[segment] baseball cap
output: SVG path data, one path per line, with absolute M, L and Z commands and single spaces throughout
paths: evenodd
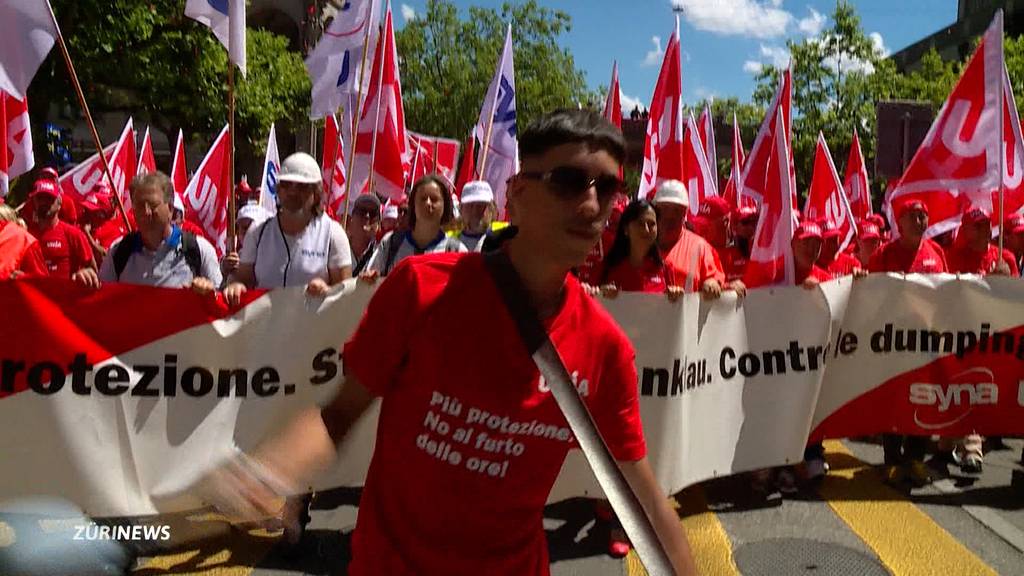
M 1013 234 L 1024 233 L 1024 214 L 1014 214 L 1007 218 L 1004 224 L 1004 232 Z
M 362 194 L 356 197 L 351 208 L 352 213 L 354 214 L 356 210 L 360 208 L 381 214 L 381 204 L 379 199 L 372 193 L 367 194 Z
M 48 178 L 40 178 L 34 183 L 33 188 L 29 195 L 31 197 L 39 195 L 48 195 L 56 198 L 60 196 L 60 189 L 56 181 Z
M 465 184 L 462 193 L 461 203 L 464 204 L 478 202 L 489 203 L 494 201 L 494 195 L 491 187 L 489 183 L 485 181 L 470 181 Z
M 298 152 L 289 156 L 282 162 L 278 177 L 278 182 L 288 182 L 306 184 L 317 184 L 321 183 L 322 179 L 320 168 L 316 160 L 307 153 Z
M 860 226 L 858 233 L 858 237 L 862 240 L 881 239 L 880 231 L 877 225 L 869 221 L 865 221 Z
M 865 220 L 874 224 L 880 231 L 884 228 L 885 224 L 885 219 L 881 214 L 875 213 L 871 213 L 866 216 Z
M 796 230 L 794 236 L 797 240 L 802 240 L 810 238 L 822 239 L 822 232 L 821 228 L 817 223 L 811 222 L 803 222 Z
M 253 225 L 258 224 L 268 218 L 270 215 L 263 207 L 256 203 L 248 203 L 239 209 L 236 220 L 251 219 Z
M 895 216 L 898 221 L 907 212 L 911 210 L 918 210 L 924 212 L 927 216 L 928 212 L 928 209 L 926 204 L 920 200 L 908 200 L 896 205 L 895 208 Z
M 979 207 L 973 207 L 963 214 L 962 221 L 963 224 L 978 224 L 984 222 L 990 222 L 990 213 L 984 209 Z
M 759 214 L 758 209 L 753 206 L 743 206 L 735 209 L 736 221 L 745 221 L 751 219 L 756 220 Z
M 699 216 L 712 220 L 720 219 L 728 216 L 731 210 L 728 201 L 718 196 L 710 196 L 701 205 L 699 211 Z
M 653 204 L 674 204 L 689 207 L 689 199 L 687 190 L 685 186 L 681 181 L 675 180 L 667 180 L 659 186 L 653 200 Z
M 236 191 L 240 192 L 244 194 L 249 194 L 253 191 L 250 186 L 246 180 L 241 180 L 236 187 Z
M 841 233 L 840 229 L 833 223 L 826 220 L 822 220 L 819 224 L 819 226 L 822 232 L 822 239 L 833 238 L 833 237 L 838 238 Z
M 393 204 L 386 204 L 383 209 L 382 219 L 398 219 L 398 206 Z

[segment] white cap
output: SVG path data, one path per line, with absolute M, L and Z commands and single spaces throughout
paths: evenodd
M 680 205 L 685 207 L 689 207 L 689 199 L 687 190 L 685 186 L 681 181 L 675 180 L 667 180 L 659 186 L 652 202 L 657 205 L 663 203 Z
M 278 182 L 289 182 L 305 184 L 317 184 L 322 182 L 322 176 L 319 165 L 315 159 L 307 153 L 298 152 L 289 156 L 283 161 L 277 178 Z
M 398 219 L 398 206 L 391 204 L 384 205 L 382 219 Z
M 462 191 L 461 204 L 479 202 L 489 203 L 494 201 L 494 195 L 490 184 L 486 181 L 470 181 L 465 184 Z
M 253 225 L 258 224 L 267 219 L 270 215 L 266 209 L 256 203 L 248 203 L 239 209 L 236 220 L 251 219 Z

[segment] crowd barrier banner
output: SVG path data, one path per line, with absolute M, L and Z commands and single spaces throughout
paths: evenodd
M 795 287 L 752 291 L 740 302 L 731 293 L 714 302 L 690 294 L 673 304 L 661 295 L 625 294 L 604 302 L 635 345 L 643 421 L 652 465 L 667 492 L 710 478 L 799 461 L 808 438 L 857 436 L 885 432 L 947 435 L 1024 433 L 1024 282 L 1013 279 L 873 275 L 864 279 L 834 281 L 812 290 Z M 92 516 L 135 515 L 188 510 L 200 502 L 181 490 L 236 449 L 249 449 L 302 408 L 329 401 L 341 383 L 340 346 L 354 330 L 374 290 L 351 281 L 324 299 L 307 298 L 299 288 L 249 293 L 241 309 L 229 310 L 222 302 L 185 291 L 110 285 L 96 292 L 55 280 L 0 282 L 5 313 L 0 332 L 0 502 L 41 495 L 64 496 Z M 373 450 L 377 413 L 376 405 L 354 428 L 340 450 L 339 463 L 309 488 L 361 485 Z M 571 452 L 550 499 L 601 494 L 581 453 Z

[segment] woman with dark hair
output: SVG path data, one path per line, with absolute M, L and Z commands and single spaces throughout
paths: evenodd
M 409 194 L 409 223 L 407 231 L 396 230 L 384 236 L 371 257 L 365 272 L 360 276 L 366 279 L 387 276 L 401 260 L 409 256 L 432 253 L 453 252 L 467 252 L 467 248 L 456 238 L 447 237 L 443 227 L 453 219 L 453 205 L 451 196 L 444 181 L 436 175 L 429 175 L 417 180 Z
M 671 267 L 665 265 L 657 248 L 657 207 L 645 200 L 634 200 L 623 211 L 612 245 L 595 277 L 602 295 L 613 298 L 621 291 L 656 293 L 665 293 L 672 299 L 683 293 L 683 287 L 675 285 Z

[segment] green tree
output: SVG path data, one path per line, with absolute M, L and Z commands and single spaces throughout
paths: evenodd
M 93 115 L 105 112 L 128 112 L 135 117 L 136 125 L 149 124 L 168 135 L 182 128 L 189 139 L 212 139 L 227 121 L 226 52 L 208 28 L 185 16 L 181 0 L 51 0 Z M 300 53 L 288 50 L 288 40 L 271 32 L 249 29 L 247 36 L 247 78 L 236 75 L 236 141 L 243 152 L 261 152 L 270 123 L 277 122 L 285 131 L 307 121 L 310 86 Z M 54 49 L 30 86 L 29 98 L 34 118 L 43 119 L 52 104 L 77 112 L 79 106 L 59 50 Z
M 570 30 L 571 20 L 567 13 L 539 6 L 535 0 L 519 3 L 505 2 L 500 10 L 471 7 L 464 18 L 450 0 L 429 0 L 424 14 L 411 21 L 396 34 L 402 77 L 403 96 L 407 125 L 415 130 L 464 140 L 478 118 L 482 102 L 502 49 L 507 23 L 512 23 L 518 125 L 522 128 L 539 115 L 552 109 L 597 101 L 598 95 L 587 90 L 583 73 L 577 68 L 570 52 L 558 45 L 559 37 Z

